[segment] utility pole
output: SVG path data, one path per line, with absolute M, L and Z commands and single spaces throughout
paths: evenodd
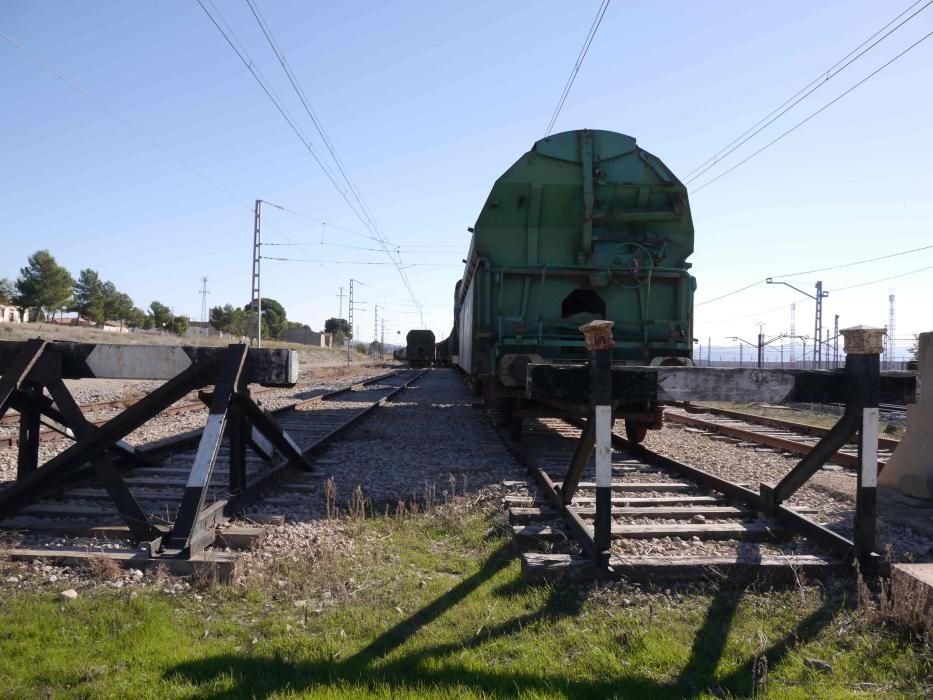
M 896 350 L 895 333 L 896 318 L 895 313 L 895 296 L 893 290 L 889 295 L 889 315 L 887 331 L 887 338 L 886 355 L 885 359 L 887 363 L 887 369 L 892 369 L 895 359 L 895 348 Z
M 757 367 L 762 369 L 764 360 L 764 344 L 763 323 L 758 323 L 759 331 L 757 341 Z
M 764 335 L 759 333 L 757 343 L 753 343 L 738 337 L 730 337 L 729 339 L 739 342 L 740 360 L 740 367 L 744 361 L 744 352 L 743 354 L 744 345 L 748 345 L 756 348 L 758 354 L 757 365 L 760 369 L 763 365 L 764 357 L 764 348 L 777 340 L 781 339 L 783 336 L 779 335 L 767 341 L 764 340 Z M 764 325 L 759 324 L 760 328 Z
M 795 339 L 796 335 L 795 319 L 796 313 L 796 304 L 792 302 L 790 309 L 790 337 Z M 789 356 L 790 367 L 793 368 L 796 366 L 796 352 L 795 354 L 796 339 L 790 344 L 790 358 Z
M 384 344 L 385 326 L 385 321 L 383 317 L 381 320 L 380 349 L 380 359 L 383 360 L 385 359 L 385 348 Z
M 707 365 L 711 367 L 711 337 L 708 337 L 707 354 Z
M 202 326 L 201 330 L 203 335 L 207 335 L 207 323 L 208 319 L 207 306 L 207 296 L 209 293 L 207 286 L 208 279 L 206 276 L 201 278 L 202 286 L 201 291 L 199 292 L 202 297 L 201 308 L 201 320 Z
M 351 363 L 351 351 L 354 321 L 353 293 L 354 289 L 354 280 L 351 278 L 349 285 L 348 310 L 348 322 L 349 336 L 347 342 L 347 361 L 348 367 Z
M 261 325 L 262 321 L 261 304 L 260 273 L 261 249 L 261 208 L 262 200 L 257 199 L 255 203 L 254 222 L 253 254 L 252 265 L 251 308 L 255 308 L 257 315 L 256 344 L 257 349 L 261 347 Z
M 815 326 L 815 330 L 814 359 L 816 363 L 816 369 L 820 369 L 822 362 L 822 345 L 820 341 L 822 334 L 822 300 L 824 296 L 828 296 L 828 292 L 823 292 L 822 285 L 822 281 L 816 281 L 816 294 L 815 299 L 816 303 Z
M 339 297 L 339 309 L 338 318 L 342 318 L 343 314 L 343 304 L 344 292 L 344 288 L 341 286 L 339 289 L 339 295 L 335 295 Z
M 374 326 L 373 345 L 373 349 L 372 353 L 374 364 L 375 364 L 376 355 L 378 348 L 378 339 L 379 319 L 378 317 L 379 305 L 374 305 Z
M 806 292 L 786 282 L 780 281 L 776 281 L 769 277 L 765 280 L 767 284 L 781 284 L 790 287 L 816 301 L 815 318 L 814 349 L 813 354 L 814 368 L 818 369 L 821 367 L 822 349 L 822 299 L 829 296 L 828 292 L 823 292 L 823 285 L 822 281 L 817 281 L 815 285 L 816 291 L 815 295 Z
M 833 363 L 833 369 L 838 368 L 839 358 L 839 345 L 838 341 L 839 337 L 839 315 L 835 313 L 834 320 L 834 326 L 833 349 L 834 356 Z

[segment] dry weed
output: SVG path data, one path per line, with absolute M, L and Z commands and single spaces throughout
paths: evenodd
M 123 572 L 119 564 L 113 559 L 103 556 L 97 556 L 90 558 L 87 562 L 87 569 L 90 575 L 95 581 L 102 582 L 108 582 L 120 578 Z
M 349 517 L 353 520 L 365 519 L 366 515 L 367 504 L 370 506 L 370 511 L 372 511 L 371 502 L 364 495 L 361 486 L 358 485 L 353 488 L 349 505 Z
M 329 477 L 325 482 L 324 487 L 324 491 L 326 506 L 326 516 L 328 520 L 333 520 L 337 518 L 336 497 L 337 493 L 334 477 Z

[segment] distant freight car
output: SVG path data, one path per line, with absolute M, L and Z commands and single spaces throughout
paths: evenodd
M 429 330 L 410 330 L 406 337 L 406 357 L 409 363 L 413 367 L 427 367 L 434 363 L 435 349 L 435 337 L 433 332 Z
M 528 362 L 586 360 L 585 344 L 579 327 L 592 319 L 614 320 L 613 362 L 629 364 L 691 364 L 693 336 L 692 320 L 695 280 L 689 273 L 694 234 L 686 188 L 658 158 L 637 146 L 634 137 L 607 131 L 578 130 L 556 134 L 540 140 L 497 180 L 477 220 L 455 304 L 459 337 L 457 363 L 470 378 L 475 391 L 490 400 L 500 400 L 513 413 L 523 394 Z M 658 405 L 634 402 L 620 406 L 617 416 L 625 418 L 628 437 L 640 442 L 648 428 L 661 427 Z
M 451 335 L 439 341 L 435 345 L 435 353 L 434 362 L 435 366 L 445 367 L 450 366 L 451 354 L 450 348 L 452 332 Z

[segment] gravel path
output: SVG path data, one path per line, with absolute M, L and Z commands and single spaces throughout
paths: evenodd
M 316 469 L 307 481 L 314 489 L 295 496 L 294 504 L 285 516 L 301 519 L 326 517 L 325 483 L 333 483 L 335 505 L 344 511 L 349 508 L 354 489 L 359 486 L 368 508 L 377 513 L 397 510 L 400 502 L 422 508 L 448 500 L 453 496 L 501 489 L 502 480 L 522 478 L 525 471 L 515 463 L 483 412 L 472 408 L 473 398 L 454 371 L 434 368 L 393 400 L 350 429 L 342 439 L 313 461 Z M 354 407 L 351 401 L 319 404 L 320 411 Z M 260 505 L 249 511 L 265 513 L 282 512 L 280 508 Z

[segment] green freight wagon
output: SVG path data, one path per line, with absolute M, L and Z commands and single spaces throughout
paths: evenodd
M 476 392 L 491 400 L 505 399 L 512 406 L 523 396 L 526 365 L 531 361 L 584 361 L 587 353 L 579 327 L 594 318 L 614 321 L 613 362 L 629 364 L 690 364 L 693 340 L 692 317 L 695 280 L 689 273 L 694 234 L 686 188 L 658 158 L 639 147 L 633 137 L 608 131 L 580 130 L 556 134 L 540 140 L 497 180 L 476 222 L 464 274 L 457 291 L 458 364 L 469 377 Z M 659 426 L 659 407 L 634 404 L 621 406 L 617 415 L 625 418 L 629 436 L 642 440 L 646 428 Z
M 435 336 L 433 332 L 429 330 L 410 330 L 406 336 L 406 351 L 405 355 L 411 367 L 427 367 L 433 365 L 435 354 Z

